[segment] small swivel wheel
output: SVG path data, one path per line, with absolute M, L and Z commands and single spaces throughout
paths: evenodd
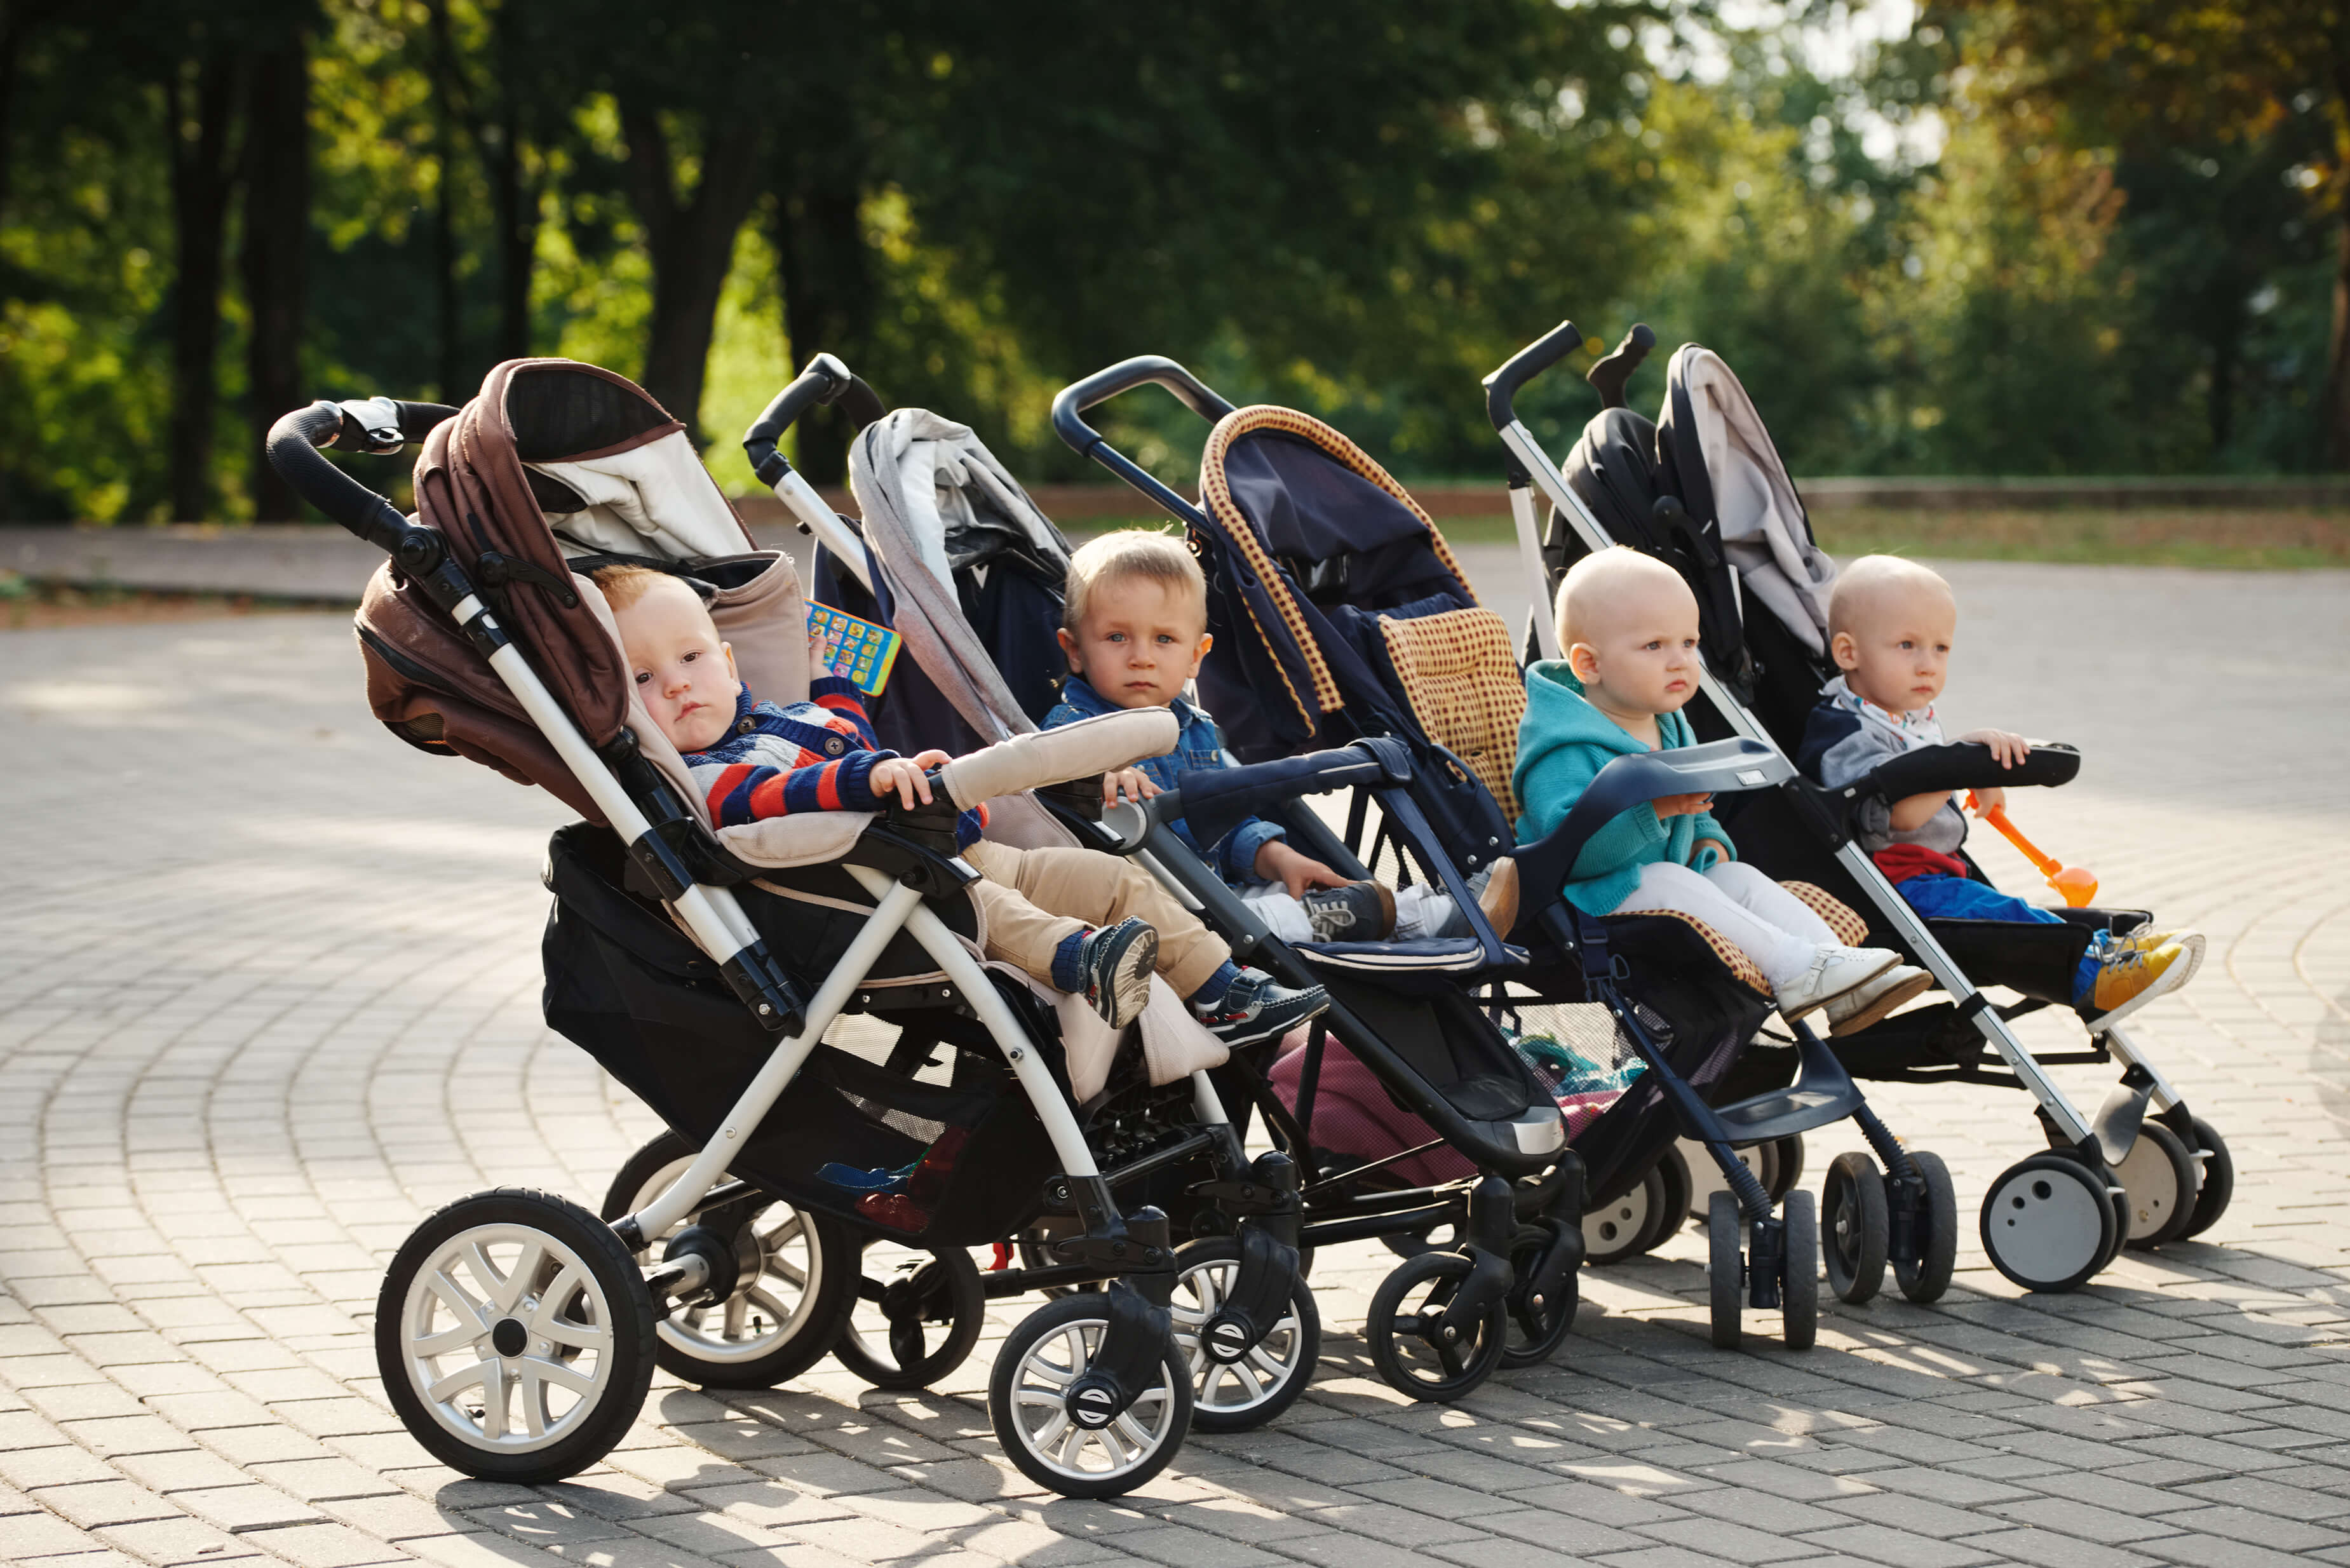
M 2199 1116 L 2190 1120 L 2198 1149 L 2194 1150 L 2199 1168 L 2199 1183 L 2189 1220 L 2181 1233 L 2181 1239 L 2199 1235 L 2215 1224 L 2230 1205 L 2235 1183 L 2234 1168 L 2227 1146 L 2214 1127 Z
M 1737 1198 L 1728 1190 L 1718 1190 L 1709 1198 L 1708 1219 L 1711 1342 L 1720 1349 L 1738 1349 L 1742 1340 L 1742 1315 L 1745 1293 L 1745 1266 L 1742 1245 L 1742 1218 Z
M 1586 1264 L 1604 1267 L 1649 1250 L 1672 1220 L 1668 1217 L 1666 1179 L 1653 1168 L 1639 1182 L 1619 1197 L 1586 1213 L 1582 1220 L 1586 1247 Z
M 1506 1298 L 1499 1296 L 1464 1332 L 1457 1324 L 1448 1333 L 1441 1321 L 1472 1271 L 1471 1259 L 1459 1252 L 1430 1252 L 1407 1261 L 1381 1282 L 1371 1300 L 1364 1331 L 1374 1365 L 1391 1386 L 1415 1399 L 1447 1403 L 1472 1392 L 1499 1366 L 1508 1342 Z
M 1784 1238 L 1781 1287 L 1783 1344 L 1791 1350 L 1812 1349 L 1816 1340 L 1819 1310 L 1820 1235 L 1814 1196 L 1806 1189 L 1789 1191 L 1781 1209 Z
M 1913 1262 L 1897 1260 L 1894 1264 L 1895 1279 L 1906 1299 L 1923 1304 L 1937 1301 L 1948 1291 L 1955 1268 L 1959 1225 L 1954 1187 L 1948 1167 L 1939 1155 L 1928 1150 L 1908 1150 L 1908 1158 L 1925 1183 L 1924 1206 L 1914 1220 L 1918 1257 Z
M 2183 1140 L 2169 1127 L 2150 1117 L 2142 1123 L 2131 1149 L 2114 1169 L 2114 1177 L 2125 1191 L 2128 1216 L 2125 1244 L 2129 1248 L 2152 1249 L 2180 1237 L 2194 1219 L 2199 1180 L 2197 1164 Z
M 928 1387 L 961 1366 L 977 1343 L 984 1323 L 985 1299 L 981 1275 L 966 1250 L 944 1247 L 925 1252 L 876 1239 L 865 1242 L 857 1288 L 858 1301 L 831 1352 L 842 1366 L 873 1386 L 893 1391 Z
M 1881 1290 L 1886 1268 L 1890 1228 L 1885 1179 L 1871 1155 L 1855 1150 L 1839 1155 L 1829 1166 L 1819 1202 L 1824 1220 L 1825 1264 L 1829 1283 L 1838 1299 L 1855 1305 L 1871 1301 Z
M 1545 1293 L 1537 1290 L 1535 1272 L 1553 1238 L 1540 1225 L 1521 1229 L 1510 1258 L 1515 1280 L 1506 1299 L 1509 1319 L 1506 1345 L 1501 1359 L 1502 1367 L 1514 1369 L 1549 1362 L 1571 1333 L 1579 1303 L 1578 1270 L 1567 1270 L 1555 1288 Z
M 1235 1432 L 1261 1427 L 1290 1407 L 1309 1384 L 1318 1365 L 1321 1326 L 1313 1292 L 1299 1272 L 1281 1318 L 1239 1360 L 1228 1363 L 1209 1356 L 1201 1337 L 1209 1324 L 1223 1309 L 1239 1277 L 1242 1246 L 1234 1238 L 1211 1237 L 1191 1241 L 1176 1251 L 1177 1279 L 1170 1309 L 1175 1343 L 1192 1376 L 1192 1427 L 1205 1432 Z
M 2008 1168 L 1993 1182 L 1983 1201 L 1980 1220 L 1981 1238 L 1991 1262 L 2010 1281 L 2028 1291 L 2070 1292 L 2095 1275 L 2117 1251 L 2120 1216 L 2106 1190 L 2104 1179 L 2075 1159 L 2052 1152 L 2033 1155 Z
M 770 1388 L 806 1372 L 831 1349 L 856 1303 L 858 1248 L 847 1229 L 827 1216 L 798 1210 L 789 1204 L 757 1195 L 681 1222 L 661 1237 L 650 1238 L 639 1262 L 658 1260 L 669 1244 L 689 1231 L 714 1231 L 734 1255 L 733 1286 L 723 1300 L 680 1303 L 661 1316 L 654 1352 L 660 1368 L 698 1387 Z M 675 1132 L 663 1132 L 636 1151 L 616 1174 L 602 1206 L 608 1222 L 639 1211 L 660 1195 L 691 1163 L 699 1150 Z
M 1097 1427 L 1073 1421 L 1067 1410 L 1067 1390 L 1090 1370 L 1109 1323 L 1104 1293 L 1080 1292 L 1049 1301 L 1014 1327 L 998 1354 L 990 1380 L 988 1415 L 1007 1457 L 1031 1480 L 1066 1497 L 1092 1500 L 1118 1496 L 1146 1484 L 1169 1464 L 1187 1436 L 1192 1415 L 1191 1379 L 1171 1338 L 1151 1384 L 1107 1424 Z
M 644 1403 L 654 1365 L 654 1306 L 638 1265 L 608 1226 L 569 1200 L 538 1191 L 502 1189 L 459 1199 L 423 1220 L 395 1255 L 379 1296 L 375 1336 L 378 1366 L 390 1400 L 410 1434 L 440 1461 L 475 1478 L 534 1484 L 568 1478 L 594 1465 L 624 1437 Z

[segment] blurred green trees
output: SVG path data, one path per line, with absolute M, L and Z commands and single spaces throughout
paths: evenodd
M 1331 418 L 1408 474 L 1494 472 L 1476 379 L 1565 314 L 1612 341 L 1634 318 L 1719 349 L 1743 376 L 1796 472 L 2073 472 L 2302 470 L 2341 462 L 2345 137 L 2334 12 L 2300 0 L 2178 6 L 2149 0 L 1936 0 L 1906 36 L 1831 79 L 1808 66 L 1804 17 L 1744 34 L 1645 3 L 1125 5 L 702 0 L 655 8 L 577 0 L 132 0 L 102 15 L 52 0 L 0 0 L 0 519 L 293 515 L 256 458 L 274 414 L 317 394 L 463 397 L 501 358 L 567 353 L 632 373 L 712 442 L 722 480 L 742 481 L 722 448 L 807 354 L 837 351 L 890 397 L 968 420 L 1027 475 L 1080 477 L 1045 423 L 1058 385 L 1132 352 L 1173 353 L 1236 399 L 1291 401 Z M 1132 399 L 1116 432 L 1155 466 L 1185 472 L 1201 431 L 1173 406 Z M 1562 439 L 1596 406 L 1586 387 L 1560 375 L 1521 402 L 1545 439 Z M 803 467 L 838 474 L 847 431 L 826 416 L 797 433 Z M 1634 405 L 1653 407 L 1662 379 L 1652 368 L 1633 382 Z

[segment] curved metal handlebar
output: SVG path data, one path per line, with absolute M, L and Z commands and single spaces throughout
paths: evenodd
M 1518 389 L 1582 345 L 1584 337 L 1580 328 L 1571 320 L 1565 320 L 1538 340 L 1522 349 L 1484 379 L 1490 422 L 1497 431 L 1504 430 L 1516 420 L 1512 402 Z
M 1052 422 L 1058 436 L 1082 457 L 1093 457 L 1104 439 L 1080 418 L 1084 410 L 1149 383 L 1163 386 L 1194 413 L 1211 423 L 1234 410 L 1234 405 L 1206 386 L 1180 363 L 1164 356 L 1139 356 L 1117 363 L 1061 389 L 1052 402 Z
M 356 535 L 399 557 L 411 532 L 408 523 L 388 499 L 362 484 L 320 454 L 320 448 L 336 447 L 391 456 L 459 411 L 444 405 L 379 398 L 338 403 L 325 400 L 288 412 L 273 423 L 265 449 L 273 470 L 306 501 Z
M 874 390 L 831 353 L 818 353 L 808 361 L 801 373 L 776 396 L 747 431 L 742 444 L 759 481 L 772 488 L 791 468 L 776 449 L 780 437 L 812 407 L 838 402 L 858 428 L 879 421 L 887 410 Z

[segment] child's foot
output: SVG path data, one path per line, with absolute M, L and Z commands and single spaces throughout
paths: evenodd
M 1392 934 L 1395 927 L 1396 900 L 1391 891 L 1375 881 L 1365 881 L 1306 892 L 1299 900 L 1316 942 L 1383 940 Z
M 1086 933 L 1079 961 L 1085 976 L 1084 995 L 1088 1004 L 1114 1029 L 1124 1029 L 1142 1010 L 1148 1001 L 1159 948 L 1159 937 L 1154 928 L 1141 919 L 1132 918 Z
M 2185 944 L 2173 940 L 2149 949 L 2112 943 L 2085 1001 L 2095 1011 L 2087 1026 L 2094 1032 L 2106 1029 L 2155 998 L 2178 987 L 2195 967 Z
M 1326 992 L 1320 985 L 1296 989 L 1282 986 L 1270 974 L 1245 968 L 1215 1002 L 1193 1009 L 1201 1024 L 1230 1047 L 1282 1035 L 1326 1010 L 1330 1002 Z
M 2193 978 L 2204 957 L 2206 940 L 2201 932 L 2190 929 L 2165 931 L 2147 926 L 2126 935 L 2116 935 L 2108 939 L 2109 950 L 2135 950 L 2149 952 L 2174 942 L 2182 950 L 2181 972 L 2173 988 L 2184 985 Z
M 1929 973 L 1914 966 L 1899 964 L 1832 999 L 1825 1009 L 1832 1035 L 1842 1035 L 1867 1029 L 1929 988 L 1932 982 Z
M 1811 966 L 1794 981 L 1776 989 L 1773 1000 L 1783 1020 L 1791 1023 L 1900 963 L 1899 955 L 1890 950 L 1850 948 L 1830 945 L 1821 947 Z

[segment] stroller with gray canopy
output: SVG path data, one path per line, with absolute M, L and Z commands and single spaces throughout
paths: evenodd
M 464 410 L 386 400 L 315 404 L 276 422 L 267 454 L 296 493 L 390 557 L 369 586 L 358 621 L 372 708 L 395 734 L 427 752 L 477 760 L 566 799 L 588 819 L 554 836 L 547 875 L 556 903 L 544 941 L 547 1019 L 668 1121 L 682 1155 L 608 1220 L 551 1193 L 504 1189 L 455 1200 L 421 1223 L 391 1262 L 377 1308 L 377 1357 L 390 1402 L 411 1433 L 439 1459 L 479 1478 L 542 1482 L 578 1473 L 618 1443 L 641 1407 L 654 1365 L 714 1386 L 771 1386 L 832 1349 L 871 1236 L 951 1251 L 1053 1214 L 1062 1221 L 1053 1262 L 1024 1272 L 1022 1286 L 1105 1285 L 1048 1302 L 1014 1326 L 994 1363 L 988 1409 L 1009 1458 L 1037 1483 L 1072 1497 L 1112 1496 L 1146 1482 L 1173 1458 L 1190 1426 L 1191 1380 L 1169 1318 L 1179 1268 L 1163 1213 L 1118 1208 L 1100 1162 L 1106 1130 L 1149 1125 L 1214 1148 L 1238 1148 L 1202 1071 L 1140 1072 L 1076 1062 L 1055 1001 L 979 957 L 972 867 L 956 854 L 952 813 L 992 798 L 1117 767 L 1172 742 L 1172 722 L 1149 714 L 1012 741 L 956 758 L 933 774 L 940 804 L 912 811 L 813 813 L 714 829 L 681 760 L 638 702 L 609 611 L 584 568 L 620 554 L 701 577 L 744 675 L 777 701 L 807 691 L 806 611 L 788 557 L 754 549 L 673 419 L 623 378 L 563 359 L 501 364 Z M 912 1159 L 937 1178 L 917 1206 L 878 1213 L 825 1178 L 824 1164 L 885 1168 Z M 413 519 L 326 461 L 325 446 L 390 455 L 421 440 Z M 836 1025 L 858 1011 L 899 1033 L 884 1061 Z M 1098 1071 L 1102 1087 L 1081 1105 L 1071 1073 Z M 978 1293 L 951 1290 L 976 1333 Z
M 1744 856 L 1775 877 L 1814 880 L 1867 915 L 1870 943 L 1898 948 L 1931 973 L 1949 1001 L 1908 1010 L 1833 1044 L 1857 1078 L 1985 1084 L 2028 1091 L 2050 1147 L 2002 1171 L 1984 1196 L 1979 1232 L 1993 1266 L 2028 1289 L 2070 1290 L 2104 1270 L 2125 1245 L 2154 1246 L 2213 1224 L 2233 1193 L 2226 1145 L 2123 1028 L 2095 1023 L 2085 1050 L 2035 1054 L 2012 1031 L 2013 1018 L 2070 1002 L 2070 979 L 2094 930 L 2126 932 L 2148 919 L 2146 911 L 2067 908 L 2057 925 L 1921 919 L 1852 837 L 1861 803 L 1963 787 L 2060 785 L 2075 776 L 2081 757 L 2072 748 L 2036 742 L 2025 764 L 2002 771 L 1981 745 L 1952 744 L 1914 751 L 1835 791 L 1798 778 L 1738 804 L 1726 818 Z M 1606 401 L 1564 462 L 1554 467 L 1513 408 L 1513 394 L 1583 343 L 1571 321 L 1523 349 L 1486 379 L 1489 416 L 1503 442 L 1521 557 L 1529 576 L 1553 591 L 1575 558 L 1617 543 L 1671 564 L 1690 583 L 1700 607 L 1704 679 L 1690 714 L 1700 738 L 1737 735 L 1792 755 L 1833 667 L 1825 653 L 1825 607 L 1836 565 L 1818 547 L 1796 490 L 1746 391 L 1719 356 L 1691 343 L 1671 356 L 1665 405 L 1655 425 L 1623 406 L 1624 386 L 1655 341 L 1642 325 L 1589 374 Z M 1881 1174 L 1861 1153 L 1840 1157 L 1828 1176 L 1826 1218 L 1901 1201 L 1908 1181 L 1886 1149 Z M 2113 1062 L 2121 1079 L 2095 1115 L 2085 1115 L 2045 1073 L 2049 1065 Z M 1529 646 L 1555 658 L 1554 628 L 1535 614 Z M 2021 1000 L 1994 1004 L 1981 986 L 2013 989 Z M 1551 510 L 1537 519 L 1537 490 Z

